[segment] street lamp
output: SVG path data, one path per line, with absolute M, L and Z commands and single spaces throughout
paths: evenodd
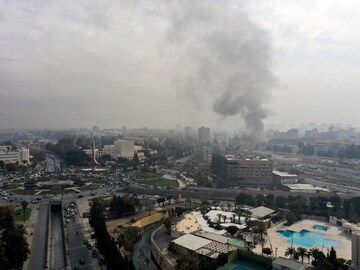
M 275 250 L 275 258 L 277 258 L 277 253 L 278 247 L 276 247 Z

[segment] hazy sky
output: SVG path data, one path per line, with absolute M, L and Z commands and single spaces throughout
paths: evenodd
M 173 127 L 177 124 L 195 126 L 205 125 L 224 129 L 247 125 L 257 130 L 262 123 L 345 122 L 360 126 L 358 116 L 360 112 L 360 1 L 314 1 L 257 0 L 239 1 L 173 1 L 169 0 L 157 1 L 141 0 L 115 1 L 72 0 L 65 1 L 0 0 L 0 128 L 87 127 L 94 125 L 101 127 Z

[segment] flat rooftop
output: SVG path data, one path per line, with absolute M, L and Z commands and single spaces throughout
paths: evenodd
M 329 190 L 325 188 L 317 187 L 313 185 L 309 184 L 288 184 L 284 186 L 286 186 L 290 188 L 290 189 L 296 191 L 301 190 L 305 190 L 312 191 L 310 190 L 319 191 L 329 192 Z
M 192 250 L 194 251 L 203 247 L 204 247 L 212 242 L 212 241 L 207 239 L 190 234 L 186 234 L 172 241 L 174 242 L 174 243 L 187 249 Z
M 278 171 L 274 170 L 273 173 L 274 174 L 281 177 L 298 177 L 298 175 L 294 174 L 292 174 L 285 172 Z

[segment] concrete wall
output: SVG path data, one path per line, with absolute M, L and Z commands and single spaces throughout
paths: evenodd
M 152 233 L 151 238 L 151 253 L 152 257 L 160 269 L 165 270 L 174 270 L 177 268 L 173 265 L 172 265 L 170 261 L 168 261 L 166 257 L 162 254 L 160 249 L 159 249 L 155 243 L 153 238 L 155 233 L 164 225 L 162 225 Z
M 302 214 L 301 217 L 301 219 L 310 219 L 317 220 L 321 221 L 326 222 L 328 221 L 326 217 L 313 215 L 308 215 Z

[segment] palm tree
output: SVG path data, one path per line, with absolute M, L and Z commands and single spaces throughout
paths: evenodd
M 24 200 L 24 201 L 21 202 L 21 204 L 23 211 L 23 218 L 25 222 L 25 212 L 28 206 L 28 202 Z
M 253 213 L 249 210 L 247 209 L 243 211 L 245 218 L 245 222 L 247 223 L 250 218 L 252 214 Z
M 307 253 L 307 249 L 303 247 L 298 247 L 297 250 L 298 253 L 301 258 L 303 264 L 304 258 L 305 257 Z
M 218 218 L 218 222 L 216 223 L 220 223 L 222 215 L 222 214 L 219 213 L 217 214 Z
M 309 251 L 304 255 L 306 256 L 308 260 L 308 264 L 310 264 L 311 252 Z
M 267 233 L 267 228 L 266 223 L 259 221 L 257 225 L 254 230 L 254 233 L 256 233 L 260 235 L 260 239 L 263 240 L 263 235 Z
M 286 257 L 290 256 L 288 257 L 292 258 L 296 251 L 295 248 L 291 247 L 288 247 L 286 250 L 284 256 L 285 254 L 285 258 Z
M 317 254 L 320 252 L 318 248 L 311 248 L 309 251 L 310 255 L 315 259 L 316 256 L 317 258 Z

